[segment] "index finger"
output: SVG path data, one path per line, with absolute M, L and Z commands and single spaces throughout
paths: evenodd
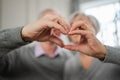
M 50 28 L 54 28 L 61 31 L 63 34 L 66 34 L 66 32 L 63 27 L 59 24 L 55 22 L 51 21 L 48 21 L 46 25 L 46 26 Z
M 72 26 L 70 31 L 72 31 L 78 29 L 78 28 L 84 30 L 89 30 L 88 25 L 86 24 L 82 21 L 79 21 L 75 22 Z
M 56 15 L 48 15 L 44 18 L 51 21 L 54 21 L 63 27 L 67 34 L 68 31 L 69 33 L 69 24 L 64 20 L 65 19 L 61 17 Z
M 69 28 L 70 26 L 66 20 L 65 22 L 65 19 L 61 17 L 62 18 L 58 18 L 58 22 L 62 27 L 63 25 L 63 27 L 67 32 L 68 33 L 69 32 Z

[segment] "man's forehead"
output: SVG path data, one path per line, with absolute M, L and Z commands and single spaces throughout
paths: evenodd
M 41 12 L 39 16 L 40 19 L 42 17 L 49 14 L 50 15 L 58 15 L 58 13 L 56 11 L 52 10 L 46 10 L 42 12 Z

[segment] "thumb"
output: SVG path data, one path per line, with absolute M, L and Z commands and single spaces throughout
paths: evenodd
M 61 47 L 64 47 L 64 43 L 63 42 L 58 36 L 53 34 L 52 36 L 51 34 L 50 41 L 53 42 Z
M 65 45 L 64 48 L 70 50 L 75 51 L 79 51 L 78 46 L 76 45 Z

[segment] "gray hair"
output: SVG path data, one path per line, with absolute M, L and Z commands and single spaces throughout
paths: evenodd
M 74 12 L 70 18 L 71 21 L 75 16 L 79 15 L 83 15 L 88 17 L 88 18 L 91 22 L 96 32 L 97 33 L 98 33 L 100 29 L 100 25 L 99 22 L 95 17 L 91 15 L 87 15 L 83 13 L 79 12 L 75 12 L 75 14 Z
M 100 29 L 100 25 L 98 21 L 95 17 L 91 15 L 87 15 L 88 19 L 91 21 L 96 32 L 97 33 L 98 33 Z

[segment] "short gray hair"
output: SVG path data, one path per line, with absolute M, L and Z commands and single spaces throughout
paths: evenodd
M 98 20 L 93 16 L 91 15 L 87 15 L 81 12 L 75 12 L 75 14 L 74 12 L 70 18 L 71 21 L 75 16 L 79 15 L 83 15 L 88 17 L 88 18 L 91 22 L 96 32 L 97 33 L 98 33 L 100 29 L 100 25 Z
M 88 19 L 92 22 L 93 26 L 95 29 L 96 33 L 98 33 L 100 29 L 100 25 L 98 21 L 95 17 L 91 15 L 87 15 Z

